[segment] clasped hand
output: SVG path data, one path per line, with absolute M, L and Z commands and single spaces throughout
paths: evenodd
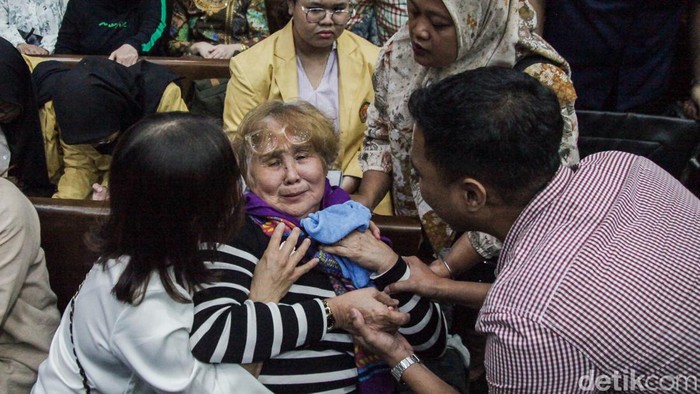
M 398 311 L 398 301 L 392 298 L 388 295 L 373 288 L 363 288 L 365 289 L 354 290 L 326 300 L 331 309 L 336 320 L 336 324 L 338 328 L 343 329 L 351 333 L 356 333 L 353 323 L 352 309 L 355 309 L 361 313 L 367 326 L 375 330 L 390 332 L 396 332 L 399 327 L 409 322 L 410 316 L 406 313 Z
M 207 42 L 196 42 L 190 46 L 189 53 L 200 56 L 207 59 L 230 59 L 236 52 L 241 50 L 241 44 L 237 43 L 231 44 L 222 44 L 214 45 Z

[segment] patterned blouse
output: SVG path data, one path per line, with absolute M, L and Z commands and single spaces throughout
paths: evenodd
M 31 43 L 41 47 L 52 53 L 55 46 L 59 29 L 67 4 L 69 0 L 0 0 L 0 36 L 8 41 L 14 46 L 24 43 Z M 33 34 L 40 42 L 24 39 L 29 33 Z
M 264 0 L 232 0 L 223 8 L 207 7 L 207 3 L 221 3 L 216 1 L 198 0 L 174 0 L 168 48 L 169 55 L 179 56 L 187 53 L 190 46 L 196 42 L 204 41 L 215 45 L 241 43 L 247 46 L 251 46 L 269 35 L 269 31 Z
M 466 70 L 490 65 L 515 66 L 521 59 L 535 57 L 543 59 L 523 70 L 554 91 L 559 99 L 565 124 L 560 152 L 562 164 L 571 165 L 578 162 L 577 136 L 578 128 L 574 106 L 576 95 L 570 78 L 568 64 L 540 37 L 531 33 L 535 24 L 535 14 L 525 0 L 482 0 L 465 2 L 461 0 L 443 0 L 456 26 L 459 53 L 455 62 L 443 68 L 425 68 L 414 61 L 407 24 L 402 27 L 382 48 L 374 75 L 375 100 L 368 110 L 366 137 L 360 159 L 363 171 L 374 170 L 391 174 L 392 180 L 391 192 L 396 215 L 419 217 L 435 253 L 441 255 L 446 253 L 455 236 L 454 231 L 441 220 L 421 196 L 418 179 L 412 167 L 409 154 L 412 144 L 413 120 L 408 110 L 407 104 L 410 93 L 419 88 Z M 486 259 L 498 254 L 501 246 L 498 240 L 488 234 L 473 232 L 468 235 L 474 248 Z

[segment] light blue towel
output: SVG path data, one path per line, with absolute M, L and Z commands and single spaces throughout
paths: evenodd
M 299 223 L 310 237 L 322 244 L 334 244 L 356 229 L 362 232 L 367 230 L 371 216 L 370 210 L 363 205 L 353 201 L 347 201 L 342 204 L 333 205 L 320 211 L 313 213 Z M 371 272 L 350 259 L 335 255 L 335 258 L 341 268 L 343 276 L 352 280 L 355 287 L 359 289 L 371 285 L 370 277 Z

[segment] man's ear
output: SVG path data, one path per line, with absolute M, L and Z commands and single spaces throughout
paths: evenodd
M 464 207 L 470 212 L 473 213 L 478 211 L 486 205 L 487 197 L 487 192 L 485 186 L 477 180 L 473 178 L 463 178 L 459 185 L 462 199 L 464 203 Z
M 295 4 L 295 0 L 287 0 L 288 12 L 288 13 L 291 17 L 293 14 Z

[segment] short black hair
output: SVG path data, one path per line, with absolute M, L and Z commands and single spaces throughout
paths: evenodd
M 240 173 L 231 144 L 221 127 L 208 118 L 183 112 L 169 112 L 146 116 L 126 131 L 116 145 L 110 170 L 110 214 L 107 220 L 88 240 L 93 249 L 101 254 L 100 263 L 106 264 L 109 258 L 131 256 L 113 291 L 118 300 L 134 304 L 140 302 L 152 272 L 157 271 L 167 292 L 174 300 L 184 302 L 188 299 L 178 292 L 167 270 L 172 269 L 176 281 L 188 289 L 212 279 L 210 272 L 205 266 L 199 251 L 202 245 L 212 249 L 215 242 L 225 242 L 234 236 L 242 221 L 244 208 Z
M 529 75 L 509 68 L 497 67 L 483 67 L 454 75 L 414 92 L 410 97 L 409 110 L 424 134 L 426 159 L 434 164 L 447 183 L 469 176 L 495 189 L 502 198 L 509 199 L 511 203 L 525 203 L 552 178 L 559 166 L 560 161 L 558 152 L 563 132 L 563 120 L 559 103 L 555 94 Z

